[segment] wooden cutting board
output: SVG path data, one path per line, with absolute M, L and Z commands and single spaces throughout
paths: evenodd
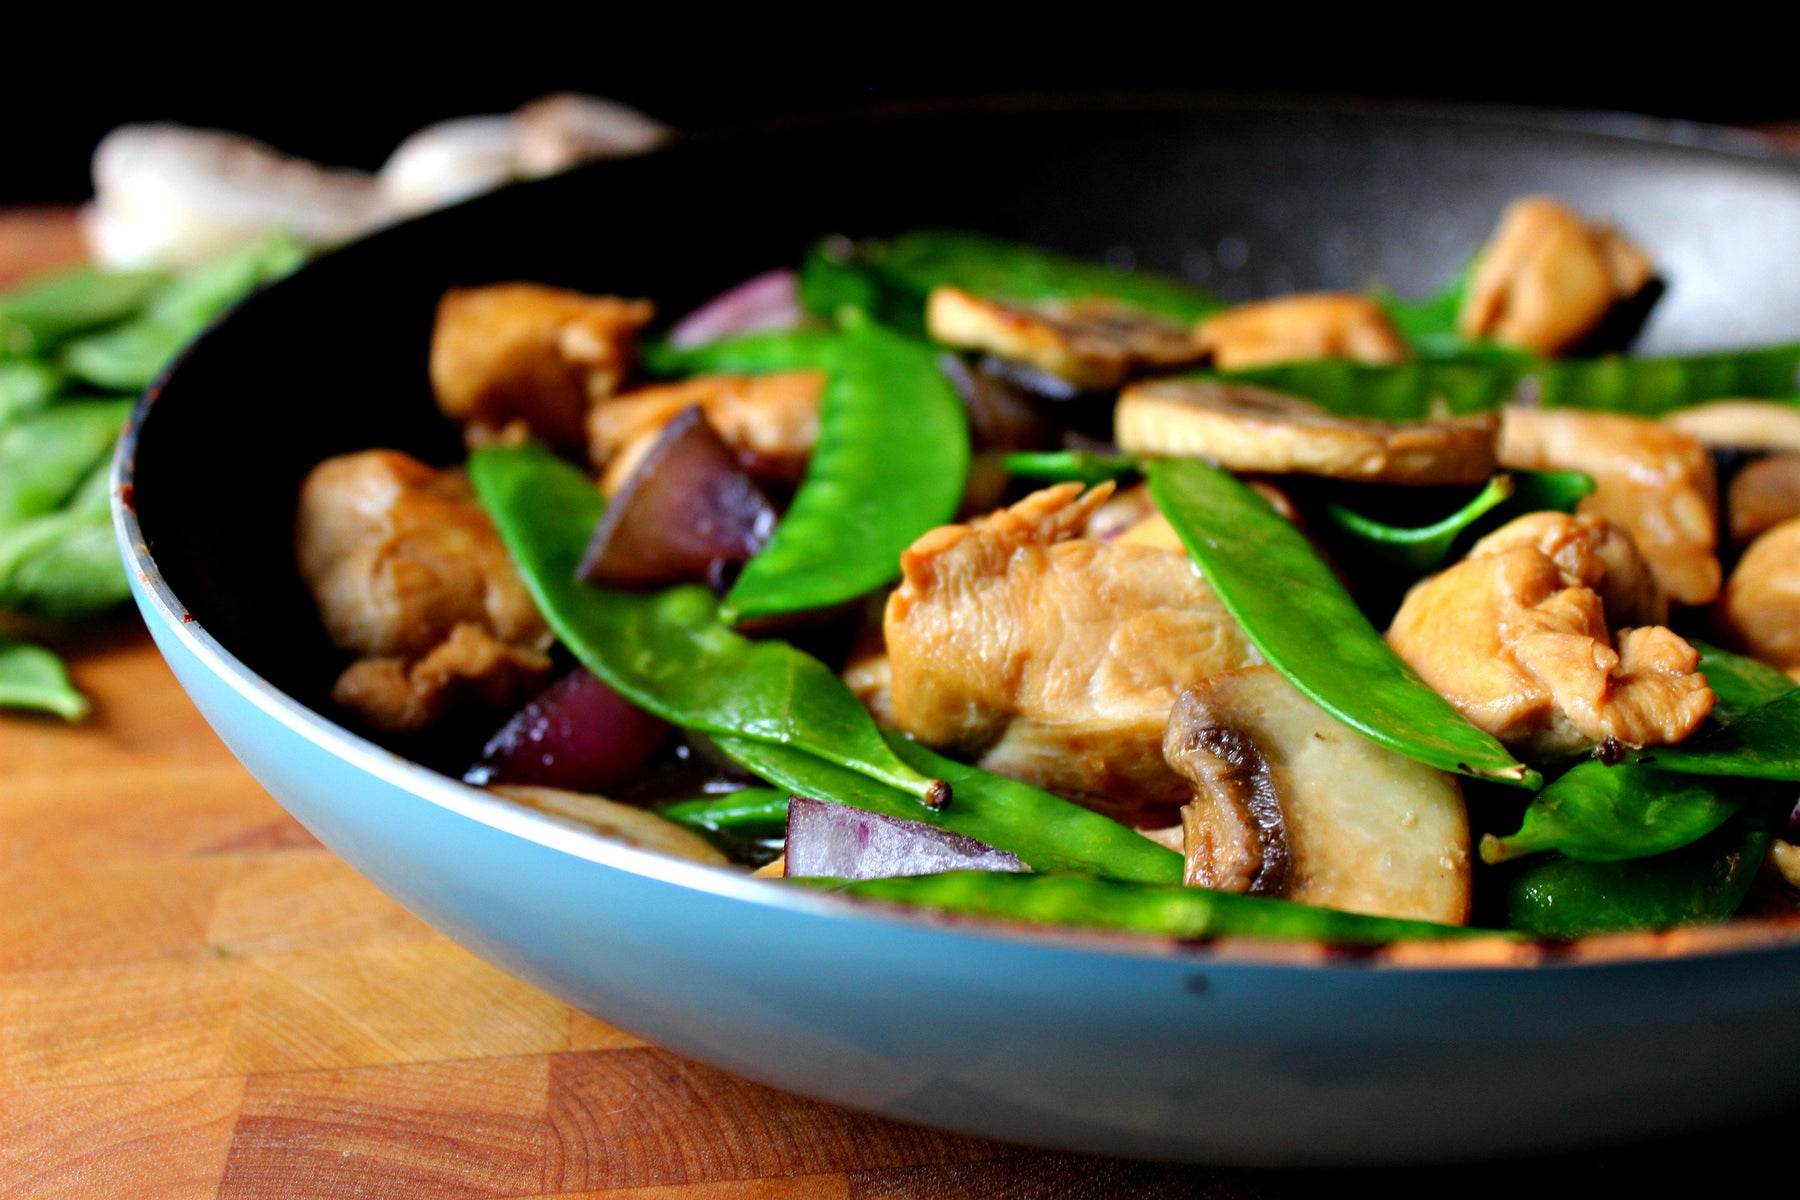
M 908 1127 L 777 1093 L 656 1049 L 550 998 L 455 947 L 363 881 L 280 809 L 231 757 L 191 706 L 131 614 L 56 640 L 97 709 L 80 727 L 33 716 L 0 716 L 0 1197 L 238 1198 L 636 1197 L 643 1200 L 953 1197 L 1278 1196 L 1344 1185 L 1334 1176 L 1159 1166 L 1040 1153 Z M 1684 1165 L 1762 1159 L 1791 1139 L 1792 1115 L 1728 1133 L 1543 1162 L 1481 1168 L 1487 1183 L 1537 1189 L 1546 1177 L 1618 1184 L 1624 1175 L 1661 1179 Z M 70 213 L 0 212 L 0 284 L 80 253 Z M 1467 1188 L 1467 1169 L 1356 1175 L 1357 1185 Z

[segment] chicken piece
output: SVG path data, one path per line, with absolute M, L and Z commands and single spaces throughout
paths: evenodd
M 1182 809 L 1188 884 L 1265 895 L 1376 915 L 1461 923 L 1468 915 L 1472 879 L 1469 826 L 1456 777 L 1399 755 L 1354 732 L 1301 694 L 1273 668 L 1264 666 L 1215 674 L 1184 690 L 1171 713 L 1163 748 L 1168 762 L 1194 784 L 1194 800 Z
M 1778 454 L 1753 462 L 1737 473 L 1728 489 L 1726 507 L 1731 541 L 1734 545 L 1745 546 L 1772 528 L 1800 514 L 1800 454 Z
M 1770 843 L 1767 861 L 1784 883 L 1791 888 L 1800 889 L 1800 844 L 1778 839 Z
M 615 494 L 666 425 L 689 406 L 699 405 L 707 422 L 752 474 L 791 483 L 799 481 L 817 440 L 819 406 L 828 377 L 821 371 L 796 371 L 754 376 L 720 374 L 697 376 L 677 383 L 644 387 L 614 396 L 592 407 L 587 420 L 588 455 L 596 470 L 603 471 L 602 488 L 609 496 Z
M 1162 733 L 1178 690 L 1210 674 L 1261 660 L 1186 557 L 1162 549 L 1094 542 L 1076 536 L 1111 492 L 1109 484 L 1083 494 L 1079 484 L 1063 484 L 1039 492 L 974 524 L 945 526 L 926 534 L 902 555 L 903 582 L 887 601 L 884 630 L 891 666 L 891 701 L 896 725 L 931 745 L 979 761 L 981 766 L 1112 812 L 1175 807 L 1189 800 L 1190 788 L 1163 762 Z
M 520 423 L 565 454 L 578 454 L 584 449 L 589 406 L 612 395 L 632 368 L 636 357 L 636 335 L 655 315 L 650 301 L 594 296 L 523 282 L 448 291 L 440 302 L 430 348 L 429 373 L 439 406 L 446 416 L 464 426 L 472 444 L 484 444 Z
M 1715 622 L 1731 642 L 1753 656 L 1794 674 L 1800 667 L 1800 516 L 1783 522 L 1754 540 L 1737 565 L 1714 612 Z
M 1581 502 L 1577 512 L 1603 516 L 1625 528 L 1666 594 L 1684 605 L 1703 605 L 1716 599 L 1722 577 L 1717 550 L 1718 485 L 1712 456 L 1697 440 L 1658 421 L 1621 414 L 1515 407 L 1504 410 L 1499 443 L 1499 463 L 1509 469 L 1573 469 L 1593 476 L 1597 490 Z
M 1473 484 L 1485 481 L 1494 469 L 1498 420 L 1492 413 L 1407 424 L 1336 415 L 1300 398 L 1253 386 L 1200 379 L 1173 378 L 1147 381 L 1124 389 L 1115 412 L 1115 440 L 1122 452 L 1148 455 L 1205 457 L 1235 472 L 1296 473 L 1367 482 L 1419 484 Z
M 301 489 L 295 537 L 297 564 L 333 644 L 368 661 L 351 666 L 339 684 L 345 702 L 381 728 L 415 728 L 464 700 L 492 700 L 497 707 L 539 685 L 550 664 L 542 655 L 551 638 L 489 519 L 473 501 L 466 480 L 458 473 L 434 469 L 396 451 L 374 450 L 332 458 L 314 468 Z
M 1800 404 L 1778 400 L 1721 399 L 1669 412 L 1662 417 L 1663 422 L 1692 437 L 1709 448 L 1800 452 Z
M 982 297 L 947 286 L 938 286 L 927 299 L 926 320 L 930 336 L 946 345 L 991 353 L 1003 359 L 1024 362 L 1087 390 L 1114 389 L 1130 377 L 1150 371 L 1178 368 L 1199 362 L 1205 355 L 1194 332 L 1184 325 L 1104 299 L 1026 306 Z
M 1242 370 L 1294 361 L 1328 358 L 1344 358 L 1371 364 L 1395 363 L 1407 358 L 1407 346 L 1379 306 L 1366 297 L 1346 292 L 1292 295 L 1244 304 L 1201 321 L 1197 338 L 1219 370 Z
M 1482 251 L 1458 316 L 1457 331 L 1470 338 L 1488 338 L 1551 356 L 1570 348 L 1596 329 L 1614 306 L 1637 295 L 1653 280 L 1656 270 L 1646 255 L 1609 226 L 1591 226 L 1570 208 L 1549 197 L 1527 197 L 1514 202 L 1506 211 L 1493 237 Z
M 1619 527 L 1601 516 L 1574 516 L 1548 511 L 1520 516 L 1478 542 L 1477 547 L 1483 554 L 1495 554 L 1522 545 L 1533 547 L 1556 563 L 1569 578 L 1580 580 L 1599 594 L 1610 628 L 1666 624 L 1670 604 L 1630 537 Z
M 503 710 L 540 690 L 548 681 L 553 665 L 547 654 L 502 643 L 480 625 L 465 622 L 456 625 L 449 636 L 417 662 L 395 657 L 361 658 L 342 672 L 331 692 L 333 702 L 355 714 L 368 727 L 390 733 L 416 733 L 460 708 Z
M 1697 652 L 1667 628 L 1652 625 L 1620 630 L 1614 645 L 1602 596 L 1613 596 L 1633 616 L 1641 616 L 1646 600 L 1626 542 L 1604 520 L 1543 513 L 1523 517 L 1477 543 L 1462 562 L 1413 586 L 1395 617 L 1387 639 L 1400 656 L 1471 721 L 1529 760 L 1545 760 L 1581 753 L 1608 739 L 1635 746 L 1677 743 L 1691 734 L 1711 711 L 1715 698 L 1698 668 Z

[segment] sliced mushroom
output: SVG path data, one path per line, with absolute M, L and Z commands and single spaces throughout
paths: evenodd
M 1790 888 L 1800 889 L 1800 844 L 1778 839 L 1771 842 L 1768 854 L 1768 863 Z
M 1373 915 L 1462 923 L 1468 916 L 1471 883 L 1470 834 L 1461 792 L 1455 777 L 1387 750 L 1343 725 L 1298 692 L 1270 666 L 1214 674 L 1183 691 L 1171 714 L 1163 745 L 1167 762 L 1195 785 L 1195 800 L 1183 810 L 1189 883 L 1274 896 Z
M 1657 420 L 1614 413 L 1513 407 L 1504 410 L 1499 447 L 1500 464 L 1513 469 L 1566 469 L 1583 471 L 1596 479 L 1596 491 L 1580 503 L 1578 513 L 1602 515 L 1626 529 L 1665 592 L 1678 602 L 1690 605 L 1709 604 L 1718 594 L 1722 571 L 1717 557 L 1718 486 L 1712 455 L 1694 438 Z
M 1800 454 L 1778 454 L 1753 462 L 1737 473 L 1728 489 L 1726 506 L 1730 536 L 1734 545 L 1744 546 L 1772 528 L 1800 514 Z
M 1407 357 L 1407 346 L 1380 307 L 1368 298 L 1354 293 L 1317 293 L 1281 297 L 1244 304 L 1201 321 L 1198 337 L 1217 369 L 1231 371 L 1309 359 L 1344 358 L 1375 364 L 1399 362 Z
M 1483 483 L 1494 470 L 1498 417 L 1488 414 L 1409 424 L 1333 415 L 1306 400 L 1266 389 L 1211 380 L 1177 378 L 1148 381 L 1130 386 L 1121 394 L 1115 416 L 1115 440 L 1122 452 L 1153 455 L 1204 457 L 1237 472 L 1295 473 L 1369 482 L 1446 485 Z
M 926 319 L 931 336 L 945 345 L 988 352 L 1003 359 L 1024 362 L 1085 389 L 1100 390 L 1115 388 L 1131 377 L 1152 370 L 1177 368 L 1199 362 L 1205 355 L 1194 332 L 1189 327 L 1106 300 L 1027 306 L 981 297 L 950 286 L 934 288 L 927 302 Z
M 1783 522 L 1756 539 L 1738 562 L 1715 610 L 1715 621 L 1730 640 L 1751 655 L 1791 672 L 1800 667 L 1800 517 Z
M 616 395 L 594 406 L 587 419 L 588 457 L 602 474 L 602 490 L 615 495 L 664 427 L 686 408 L 698 404 L 707 421 L 748 470 L 761 477 L 790 483 L 798 481 L 817 441 L 819 407 L 827 379 L 822 371 L 795 371 L 754 376 L 721 374 L 696 376 L 677 383 L 655 385 Z
M 1800 452 L 1800 406 L 1788 401 L 1733 399 L 1722 399 L 1673 411 L 1662 416 L 1664 422 L 1710 448 Z
M 1653 279 L 1656 271 L 1647 256 L 1609 226 L 1589 226 L 1576 212 L 1550 197 L 1523 198 L 1509 206 L 1491 240 L 1482 251 L 1458 318 L 1458 330 L 1466 336 L 1488 338 L 1551 355 L 1572 348 L 1595 330 L 1615 306 L 1638 295 Z
M 497 785 L 487 790 L 513 801 L 593 833 L 610 841 L 708 865 L 729 865 L 729 858 L 694 832 L 646 810 L 595 795 L 545 787 L 518 785 Z

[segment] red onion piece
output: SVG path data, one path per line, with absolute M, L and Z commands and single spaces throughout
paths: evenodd
M 939 366 L 962 400 L 968 415 L 974 447 L 977 451 L 1007 451 L 1037 449 L 1048 446 L 1052 430 L 1047 417 L 1023 391 L 992 373 L 972 368 L 958 355 L 946 353 L 938 358 Z
M 843 805 L 795 797 L 788 807 L 785 873 L 790 876 L 821 876 L 848 879 L 864 879 L 926 874 L 963 869 L 1014 872 L 1029 871 L 1027 865 L 1015 856 L 970 838 L 920 822 L 890 817 Z
M 730 337 L 751 333 L 786 331 L 798 327 L 804 320 L 797 273 L 788 269 L 777 269 L 763 273 L 735 286 L 704 304 L 677 323 L 668 334 L 668 342 L 675 349 L 686 350 Z
M 640 768 L 670 732 L 670 725 L 632 704 L 584 668 L 576 668 L 521 708 L 487 743 L 478 762 L 464 778 L 479 784 L 507 783 L 550 787 L 579 792 L 601 793 Z
M 705 420 L 699 407 L 691 405 L 669 423 L 606 509 L 584 555 L 578 577 L 596 585 L 632 588 L 662 586 L 691 581 L 718 582 L 725 567 L 745 563 L 766 544 L 778 517 L 764 492 Z

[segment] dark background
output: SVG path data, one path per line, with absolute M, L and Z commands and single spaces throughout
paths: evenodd
M 1714 50 L 1683 36 L 1680 55 L 1649 58 L 1611 35 L 1559 27 L 1506 46 L 1490 32 L 1438 33 L 1435 41 L 1327 30 L 1228 28 L 1193 19 L 1187 27 L 1155 28 L 1150 8 L 1137 7 L 1116 30 L 1090 10 L 1091 33 L 1054 46 L 914 26 L 903 45 L 893 32 L 815 23 L 779 33 L 743 21 L 726 28 L 704 10 L 656 25 L 614 25 L 604 18 L 573 19 L 540 9 L 483 10 L 489 28 L 373 33 L 323 11 L 305 13 L 305 30 L 237 23 L 175 28 L 161 21 L 130 29 L 95 19 L 109 36 L 100 43 L 73 25 L 13 38 L 0 79 L 0 204 L 68 202 L 88 195 L 88 155 L 101 134 L 124 121 L 167 120 L 250 133 L 285 151 L 340 165 L 374 169 L 406 134 L 439 118 L 507 110 L 546 91 L 581 90 L 616 98 L 681 127 L 709 128 L 802 113 L 947 98 L 1067 91 L 1184 91 L 1385 98 L 1603 109 L 1738 124 L 1800 117 L 1800 97 L 1782 72 L 1742 71 L 1723 81 L 1701 68 L 1723 62 Z M 1017 10 L 1042 25 L 1050 9 Z M 1310 19 L 1296 10 L 1287 24 L 1306 27 Z

